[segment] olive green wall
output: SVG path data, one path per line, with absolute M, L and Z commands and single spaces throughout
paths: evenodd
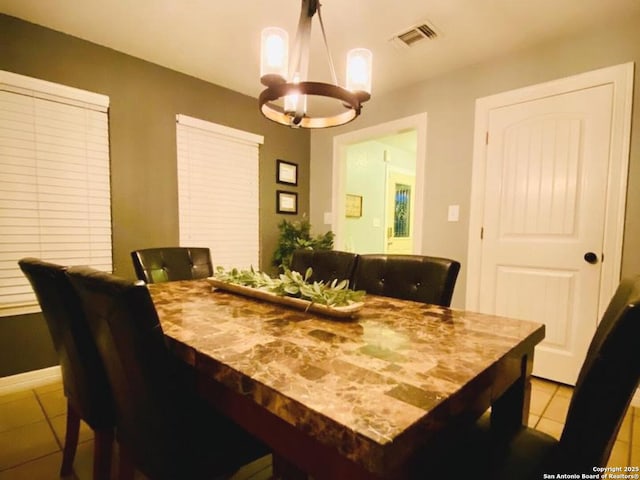
M 258 109 L 256 99 L 86 41 L 0 14 L 0 69 L 107 95 L 111 98 L 109 108 L 114 274 L 134 279 L 129 251 L 139 248 L 179 244 L 177 195 L 175 114 L 184 114 L 264 136 L 264 143 L 260 148 L 260 222 L 261 268 L 268 268 L 278 235 L 277 224 L 284 218 L 297 218 L 275 214 L 275 160 L 281 158 L 298 164 L 299 186 L 290 189 L 299 193 L 299 213 L 309 213 L 309 131 L 287 129 L 263 118 Z M 25 321 L 25 316 L 0 318 L 0 340 L 16 353 L 30 350 L 26 342 L 42 343 L 41 337 L 47 334 L 43 321 Z M 10 358 L 1 357 L 0 377 L 52 365 L 52 351 L 43 351 L 41 356 L 31 350 L 22 362 L 10 364 Z
M 364 105 L 362 115 L 356 121 L 337 129 L 311 132 L 311 224 L 325 229 L 323 222 L 324 212 L 331 212 L 332 162 L 333 136 L 424 112 L 428 114 L 427 148 L 425 175 L 425 198 L 423 222 L 423 253 L 457 259 L 463 264 L 451 304 L 455 307 L 464 307 L 466 289 L 468 233 L 474 126 L 475 101 L 479 98 L 608 66 L 631 62 L 636 64 L 630 160 L 622 271 L 623 276 L 640 275 L 640 145 L 640 71 L 640 17 L 635 17 L 613 25 L 602 25 L 584 32 L 452 72 L 385 95 L 376 95 L 374 79 L 372 99 Z M 460 204 L 460 222 L 447 222 L 447 206 Z

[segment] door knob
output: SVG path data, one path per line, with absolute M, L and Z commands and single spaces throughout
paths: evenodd
M 584 260 L 588 263 L 592 264 L 596 264 L 598 261 L 598 256 L 593 252 L 588 252 L 584 254 Z

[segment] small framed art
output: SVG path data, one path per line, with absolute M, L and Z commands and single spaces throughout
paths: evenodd
M 362 216 L 362 203 L 363 197 L 358 195 L 346 194 L 346 217 L 353 218 L 358 218 Z
M 277 213 L 286 214 L 297 214 L 298 210 L 298 194 L 294 192 L 283 191 L 278 189 L 276 192 L 276 209 Z
M 285 161 L 286 160 L 277 159 L 276 179 L 277 183 L 290 185 L 297 186 L 298 182 L 298 165 L 294 163 Z

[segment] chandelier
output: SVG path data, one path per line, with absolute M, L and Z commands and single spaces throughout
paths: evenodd
M 371 83 L 371 65 L 372 55 L 369 50 L 361 48 L 350 50 L 347 55 L 346 88 L 339 86 L 327 41 L 325 30 L 321 14 L 321 6 L 318 0 L 302 0 L 302 5 L 297 32 L 290 56 L 288 50 L 288 35 L 285 30 L 275 27 L 269 27 L 263 30 L 261 38 L 261 83 L 267 87 L 259 95 L 259 104 L 262 114 L 270 120 L 291 127 L 314 128 L 323 128 L 342 125 L 354 119 L 360 114 L 363 103 L 370 99 Z M 309 64 L 309 45 L 312 18 L 317 11 L 333 83 L 307 81 Z M 333 106 L 329 113 L 325 112 L 314 116 L 308 110 L 308 96 L 326 97 Z

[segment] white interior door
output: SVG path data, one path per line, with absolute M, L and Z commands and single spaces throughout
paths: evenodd
M 479 304 L 480 311 L 518 318 L 545 322 L 546 338 L 536 351 L 534 374 L 573 385 L 598 322 L 598 307 L 604 227 L 612 113 L 613 85 L 607 84 L 501 107 L 490 111 L 486 166 Z

